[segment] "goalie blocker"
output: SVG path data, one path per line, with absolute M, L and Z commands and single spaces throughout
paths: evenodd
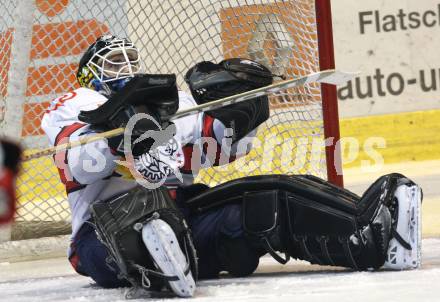
M 149 130 L 158 131 L 158 124 L 163 130 L 170 125 L 169 118 L 177 112 L 179 105 L 178 92 L 176 84 L 176 76 L 173 74 L 137 74 L 122 88 L 117 92 L 111 95 L 109 99 L 102 105 L 95 109 L 90 111 L 81 111 L 77 119 L 83 122 L 94 126 L 94 128 L 106 131 L 125 127 L 131 118 L 138 113 L 148 114 L 154 119 L 155 123 L 151 120 L 144 118 L 135 123 L 134 127 L 131 132 L 132 144 L 131 143 L 133 155 L 138 156 L 148 151 L 154 142 L 152 139 L 146 139 L 134 144 L 134 141 Z M 124 150 L 123 134 L 108 139 L 109 146 L 116 152 L 121 155 L 125 155 Z
M 315 264 L 349 267 L 356 270 L 377 269 L 381 267 L 393 269 L 405 269 L 418 268 L 421 263 L 421 234 L 420 217 L 422 194 L 421 190 L 414 182 L 402 175 L 394 173 L 381 177 L 360 197 L 347 190 L 342 189 L 314 176 L 299 176 L 273 175 L 245 177 L 205 190 L 200 194 L 187 200 L 186 204 L 195 213 L 203 213 L 230 203 L 241 204 L 241 220 L 247 243 L 247 249 L 255 252 L 250 255 L 268 253 L 279 262 L 285 264 L 291 257 L 309 261 Z M 217 256 L 224 262 L 230 273 L 241 276 L 253 272 L 258 265 L 258 261 L 253 262 L 247 261 L 248 255 L 241 253 L 243 246 L 239 245 L 218 243 L 222 254 Z M 244 267 L 243 263 L 247 263 L 249 267 Z M 225 255 L 231 255 L 228 259 Z

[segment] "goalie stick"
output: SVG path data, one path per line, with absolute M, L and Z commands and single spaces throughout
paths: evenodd
M 171 121 L 180 118 L 194 114 L 220 108 L 262 96 L 267 95 L 291 88 L 302 86 L 309 83 L 316 82 L 337 85 L 342 84 L 352 79 L 357 74 L 333 70 L 326 70 L 295 78 L 282 81 L 263 87 L 203 104 L 179 111 L 170 118 Z M 102 139 L 116 136 L 124 133 L 125 129 L 123 128 L 118 128 L 105 132 L 99 133 L 93 136 L 84 138 L 71 142 L 52 147 L 45 148 L 24 156 L 23 160 L 27 161 L 44 156 L 50 155 L 76 147 L 97 141 Z

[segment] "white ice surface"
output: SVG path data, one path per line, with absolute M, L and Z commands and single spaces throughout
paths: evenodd
M 400 271 L 354 272 L 349 270 L 315 266 L 301 261 L 292 261 L 283 267 L 270 258 L 263 258 L 259 269 L 252 277 L 235 279 L 231 278 L 199 282 L 193 301 L 259 301 L 270 302 L 274 301 L 305 302 L 362 302 L 366 301 L 385 302 L 429 301 L 440 302 L 440 239 L 424 239 L 423 244 L 422 269 L 415 271 Z M 0 263 L 0 301 L 10 302 L 25 301 L 45 302 L 54 301 L 95 301 L 100 302 L 125 301 L 124 295 L 125 289 L 104 290 L 94 286 L 91 279 L 77 275 L 72 269 L 65 258 L 13 263 Z M 424 164 L 419 162 L 387 167 L 389 169 L 366 175 L 362 173 L 346 173 L 345 180 L 349 189 L 360 195 L 378 176 L 392 172 L 402 172 L 422 186 L 424 193 L 424 203 L 430 202 L 434 204 L 440 202 L 439 170 L 440 164 L 437 162 Z M 431 215 L 430 228 L 437 226 L 439 217 L 432 213 L 424 212 L 425 217 Z M 149 298 L 145 301 L 158 301 L 159 299 Z M 439 232 L 431 229 L 430 233 L 439 234 Z M 173 301 L 185 301 L 175 297 Z M 160 299 L 162 301 L 171 299 Z
M 423 262 L 422 269 L 413 271 L 392 271 L 358 272 L 337 268 L 321 267 L 301 261 L 291 261 L 288 265 L 282 266 L 267 257 L 262 259 L 259 269 L 253 276 L 246 278 L 231 278 L 225 277 L 219 280 L 212 280 L 199 282 L 193 301 L 289 301 L 326 302 L 335 301 L 339 302 L 348 301 L 352 302 L 371 301 L 401 302 L 408 301 L 440 301 L 440 239 L 424 239 L 423 244 Z M 0 263 L 0 301 L 34 301 L 38 302 L 57 301 L 125 301 L 124 295 L 125 289 L 103 289 L 96 287 L 90 279 L 75 274 L 69 266 L 66 259 L 55 259 L 16 263 Z M 162 297 L 146 298 L 147 301 L 167 300 Z

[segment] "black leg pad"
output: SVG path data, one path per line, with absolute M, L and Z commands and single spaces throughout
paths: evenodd
M 258 249 L 263 249 L 281 263 L 286 263 L 290 256 L 323 265 L 334 265 L 348 267 L 358 270 L 370 268 L 378 268 L 383 265 L 391 234 L 392 201 L 397 185 L 413 183 L 402 175 L 394 173 L 380 177 L 361 197 L 347 190 L 342 189 L 314 176 L 294 175 L 269 175 L 247 177 L 231 181 L 209 189 L 187 201 L 187 205 L 192 211 L 201 212 L 230 203 L 242 204 L 243 228 L 249 241 Z

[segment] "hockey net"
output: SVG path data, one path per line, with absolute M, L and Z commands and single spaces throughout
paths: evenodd
M 219 61 L 231 57 L 248 57 L 269 66 L 275 74 L 283 74 L 288 78 L 306 75 L 332 64 L 331 54 L 323 56 L 323 49 L 332 52 L 331 27 L 319 26 L 317 13 L 328 22 L 330 13 L 328 9 L 329 0 L 303 0 L 281 1 L 259 0 L 87 0 L 44 0 L 28 1 L 1 1 L 0 32 L 0 90 L 1 130 L 3 134 L 20 139 L 27 149 L 31 150 L 47 146 L 48 142 L 40 127 L 40 120 L 50 101 L 77 87 L 75 74 L 81 54 L 99 36 L 106 33 L 129 37 L 140 50 L 145 70 L 151 73 L 177 73 L 179 88 L 188 90 L 182 76 L 193 64 L 205 60 Z M 225 167 L 205 169 L 196 180 L 213 185 L 241 176 L 274 173 L 307 173 L 335 180 L 334 163 L 324 146 L 324 139 L 329 136 L 338 137 L 337 131 L 324 133 L 324 125 L 337 130 L 337 111 L 327 109 L 324 102 L 335 101 L 335 91 L 323 92 L 320 85 L 313 84 L 270 95 L 271 118 L 259 128 L 254 144 L 255 148 L 249 155 Z M 50 156 L 24 163 L 18 186 L 19 207 L 11 238 L 19 239 L 69 233 L 70 216 L 64 188 L 59 181 L 59 176 Z

